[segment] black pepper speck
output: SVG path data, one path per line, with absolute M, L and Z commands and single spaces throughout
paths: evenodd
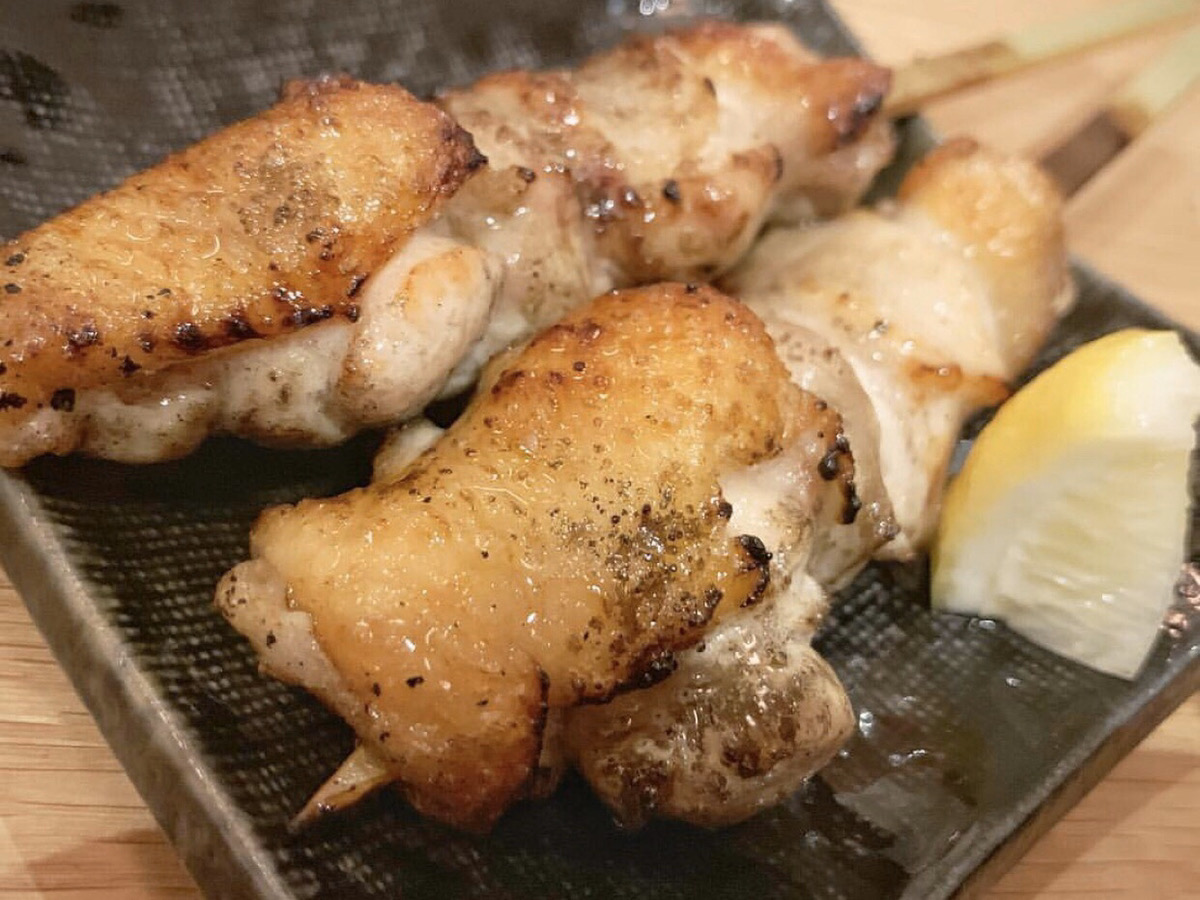
M 68 388 L 64 388 L 55 391 L 51 398 L 50 404 L 53 410 L 64 412 L 70 412 L 74 410 L 76 398 L 76 393 L 74 389 Z

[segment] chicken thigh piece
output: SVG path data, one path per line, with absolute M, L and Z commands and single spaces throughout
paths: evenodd
M 230 571 L 216 592 L 219 609 L 258 649 L 267 672 L 310 688 L 356 729 L 362 745 L 320 795 L 331 806 L 380 783 L 395 782 L 418 810 L 461 827 L 485 828 L 510 804 L 536 788 L 540 768 L 554 766 L 554 747 L 544 746 L 547 726 L 558 728 L 560 711 L 651 685 L 671 672 L 677 656 L 725 622 L 745 617 L 772 591 L 769 552 L 751 527 L 761 527 L 784 557 L 801 569 L 812 526 L 771 515 L 783 506 L 837 523 L 855 518 L 854 471 L 835 412 L 790 381 L 759 321 L 739 304 L 708 288 L 664 285 L 604 295 L 489 366 L 473 404 L 431 447 L 404 465 L 432 434 L 400 442 L 372 485 L 335 498 L 268 510 L 252 530 L 251 559 Z M 757 477 L 769 481 L 772 509 L 741 517 L 722 492 L 725 481 Z M 844 696 L 835 727 L 844 728 Z
M 422 408 L 485 325 L 498 273 L 486 255 L 447 236 L 413 234 L 433 220 L 442 204 L 483 161 L 469 137 L 447 114 L 399 89 L 335 78 L 290 84 L 277 106 L 208 138 L 5 244 L 0 253 L 5 291 L 0 297 L 0 465 L 13 466 L 41 453 L 83 451 L 136 462 L 182 455 L 213 429 L 238 433 L 273 443 L 333 443 L 362 428 Z
M 906 178 L 895 201 L 806 229 L 779 229 L 766 236 L 723 285 L 762 316 L 799 384 L 806 385 L 814 333 L 847 360 L 870 399 L 880 433 L 879 453 L 884 482 L 901 534 L 883 549 L 885 557 L 909 558 L 926 543 L 936 522 L 948 464 L 963 424 L 972 414 L 1005 398 L 1009 385 L 1029 363 L 1075 295 L 1062 229 L 1061 198 L 1049 178 L 1030 161 L 994 154 L 963 138 L 932 151 Z
M 851 207 L 892 157 L 894 142 L 890 123 L 878 113 L 890 83 L 890 72 L 861 59 L 820 59 L 804 49 L 793 33 L 781 25 L 709 22 L 659 35 L 636 35 L 569 70 L 502 72 L 442 95 L 438 102 L 470 131 L 491 163 L 446 209 L 457 235 L 506 259 L 508 277 L 485 339 L 457 373 L 451 387 L 464 387 L 492 353 L 554 322 L 572 308 L 606 289 L 667 280 L 708 281 L 740 260 L 766 221 L 792 222 L 835 215 Z

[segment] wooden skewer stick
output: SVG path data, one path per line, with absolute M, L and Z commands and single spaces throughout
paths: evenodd
M 1195 26 L 1174 42 L 1165 53 L 1124 83 L 1096 115 L 1043 156 L 1041 164 L 1054 177 L 1065 194 L 1071 195 L 1140 134 L 1200 78 L 1200 26 Z
M 1052 23 L 1029 28 L 998 39 L 936 57 L 917 59 L 894 71 L 892 89 L 884 105 L 885 112 L 894 117 L 912 114 L 930 100 L 959 89 L 1154 27 L 1166 21 L 1197 12 L 1200 6 L 1195 0 L 1125 0 L 1112 6 Z

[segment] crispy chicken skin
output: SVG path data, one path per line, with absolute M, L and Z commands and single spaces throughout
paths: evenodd
M 252 531 L 251 561 L 231 570 L 217 590 L 217 605 L 260 649 L 276 645 L 264 635 L 286 616 L 307 616 L 311 637 L 286 643 L 318 648 L 340 681 L 314 676 L 311 687 L 354 726 L 364 746 L 342 777 L 374 771 L 370 784 L 394 780 L 418 810 L 461 827 L 486 828 L 508 805 L 531 790 L 541 765 L 546 718 L 581 703 L 599 703 L 662 679 L 675 666 L 675 655 L 762 601 L 770 586 L 769 553 L 758 536 L 739 530 L 737 515 L 722 495 L 722 479 L 781 460 L 787 465 L 790 501 L 842 521 L 854 479 L 850 458 L 822 475 L 819 461 L 838 450 L 838 414 L 791 383 L 760 323 L 740 305 L 710 289 L 667 285 L 604 295 L 491 365 L 470 408 L 436 443 L 406 466 L 393 460 L 370 486 L 330 500 L 310 500 L 266 512 Z M 298 666 L 264 657 L 270 670 L 310 686 Z M 425 441 L 397 451 L 406 458 Z
M 438 101 L 470 131 L 491 165 L 449 205 L 447 215 L 463 239 L 505 257 L 509 276 L 484 340 L 452 383 L 464 387 L 492 353 L 557 320 L 569 310 L 606 289 L 663 280 L 708 281 L 738 261 L 766 221 L 796 221 L 838 214 L 853 205 L 894 152 L 891 125 L 877 113 L 891 80 L 889 71 L 859 59 L 818 60 L 783 26 L 708 22 L 667 34 L 634 36 L 570 70 L 502 72 L 443 95 Z
M 933 151 L 907 175 L 896 201 L 806 229 L 780 229 L 767 236 L 723 284 L 762 316 L 796 377 L 805 383 L 814 333 L 846 359 L 870 399 L 880 436 L 880 465 L 901 532 L 885 549 L 885 555 L 908 559 L 927 541 L 938 516 L 940 496 L 953 447 L 968 416 L 1005 398 L 1009 384 L 1028 364 L 1074 296 L 1062 228 L 1061 199 L 1049 178 L 1030 162 L 989 152 L 968 139 L 957 139 Z M 861 417 L 846 409 L 850 428 Z
M 834 215 L 852 206 L 893 151 L 890 125 L 876 115 L 890 85 L 890 71 L 858 58 L 819 60 L 784 26 L 708 22 L 685 30 L 632 37 L 613 49 L 595 55 L 573 70 L 503 72 L 485 77 L 468 88 L 443 94 L 438 102 L 472 133 L 496 170 L 523 167 L 537 173 L 568 172 L 608 266 L 618 281 L 708 278 L 736 261 L 767 217 L 804 218 Z
M 18 465 L 41 453 L 82 452 L 132 462 L 183 456 L 211 432 L 228 432 L 278 446 L 331 445 L 364 428 L 404 421 L 432 397 L 468 388 L 489 356 L 541 329 L 603 290 L 659 279 L 709 279 L 738 260 L 765 222 L 832 214 L 852 204 L 893 152 L 890 126 L 876 114 L 889 80 L 887 71 L 859 59 L 817 61 L 783 27 L 709 23 L 668 35 L 636 37 L 568 72 L 503 72 L 439 100 L 471 130 L 495 164 L 466 179 L 484 161 L 454 120 L 399 90 L 338 79 L 295 85 L 276 108 L 233 127 L 11 242 L 7 254 L 9 293 L 0 300 L 0 336 L 13 340 L 0 354 L 0 465 Z
M 828 592 L 849 580 L 897 532 L 878 462 L 879 431 L 870 402 L 844 358 L 814 333 L 785 335 L 792 342 L 775 348 L 792 369 L 793 380 L 824 409 L 838 412 L 833 446 L 826 428 L 812 429 L 808 448 L 799 442 L 771 460 L 723 476 L 721 483 L 734 531 L 757 534 L 770 555 L 770 585 L 760 606 L 717 623 L 701 644 L 677 654 L 677 671 L 657 685 L 619 695 L 607 704 L 583 706 L 564 711 L 562 753 L 576 766 L 623 825 L 634 828 L 655 817 L 675 818 L 706 826 L 731 825 L 783 800 L 832 758 L 854 729 L 850 702 L 832 669 L 810 645 L 828 606 Z M 840 503 L 823 503 L 801 476 L 815 470 L 820 480 L 844 479 Z
M 362 306 L 355 321 L 332 320 L 267 340 L 253 341 L 108 387 L 80 390 L 66 406 L 42 408 L 12 433 L 4 457 L 15 464 L 41 452 L 67 453 L 74 450 L 134 464 L 184 456 L 211 433 L 230 433 L 275 446 L 323 446 L 341 442 L 366 427 L 386 425 L 419 413 L 443 386 L 448 371 L 484 329 L 501 273 L 495 259 L 427 228 L 416 232 L 370 279 L 358 296 Z
M 325 321 L 354 323 L 362 314 L 364 284 L 483 162 L 469 136 L 443 112 L 400 89 L 338 78 L 290 84 L 277 106 L 210 137 L 7 243 L 0 252 L 5 288 L 0 305 L 0 465 L 15 465 L 42 451 L 68 452 L 86 439 L 86 429 L 71 421 L 77 401 L 86 391 L 110 389 L 125 396 L 156 395 L 147 404 L 177 394 L 176 385 L 155 383 L 158 372 L 207 359 L 220 349 L 267 345 L 254 338 L 276 338 Z M 197 388 L 210 373 L 189 372 L 183 383 Z

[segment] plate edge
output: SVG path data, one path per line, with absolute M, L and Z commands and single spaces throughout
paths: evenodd
M 255 849 L 262 843 L 254 835 L 249 821 L 218 785 L 204 776 L 188 749 L 195 744 L 189 730 L 160 698 L 143 668 L 128 664 L 125 642 L 94 608 L 83 579 L 66 554 L 61 533 L 45 512 L 35 491 L 19 476 L 0 470 L 0 561 L 32 620 L 133 785 L 202 891 L 215 898 L 210 889 L 220 885 L 220 897 L 253 900 L 297 900 L 271 859 Z M 171 791 L 154 788 L 164 779 L 175 782 Z

